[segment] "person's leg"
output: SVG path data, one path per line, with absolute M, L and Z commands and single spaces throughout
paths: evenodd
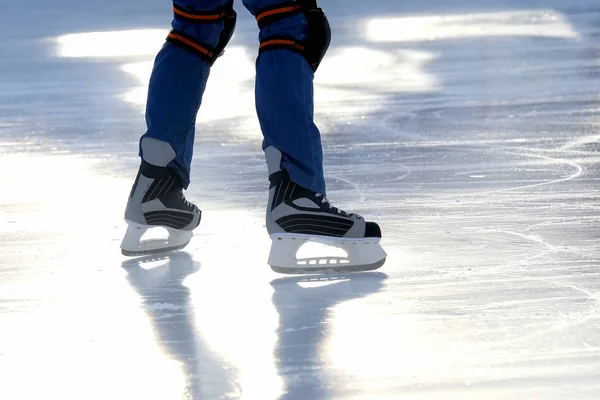
M 235 14 L 232 8 L 232 0 L 177 0 L 173 2 L 175 15 L 167 41 L 157 56 L 150 81 L 146 113 L 147 131 L 140 140 L 139 152 L 141 164 L 126 206 L 125 219 L 129 226 L 121 246 L 123 255 L 136 256 L 174 250 L 185 247 L 192 236 L 192 232 L 200 223 L 201 211 L 186 199 L 182 192 L 190 183 L 190 167 L 193 149 L 196 118 L 211 66 L 226 44 L 235 25 Z M 169 231 L 169 239 L 157 243 L 150 241 L 142 242 L 141 238 L 145 231 L 152 227 L 164 227 Z
M 329 24 L 314 0 L 285 1 L 277 0 L 244 0 L 244 4 L 256 18 L 261 31 L 260 38 L 261 45 L 257 62 L 256 93 L 256 106 L 264 138 L 263 146 L 267 163 L 270 184 L 266 215 L 266 227 L 272 241 L 268 262 L 274 271 L 284 273 L 345 272 L 373 270 L 384 264 L 386 255 L 380 245 L 381 231 L 377 223 L 365 221 L 360 215 L 346 212 L 332 205 L 326 198 L 320 133 L 314 123 L 313 82 L 314 73 L 329 46 L 330 34 Z M 329 256 L 297 259 L 299 247 L 311 240 L 341 248 L 347 253 L 347 257 Z
M 231 6 L 233 0 L 174 0 L 174 18 L 171 25 L 173 29 L 165 44 L 157 55 L 150 80 L 146 110 L 147 131 L 140 140 L 140 155 L 142 159 L 154 165 L 171 167 L 180 176 L 184 189 L 190 184 L 190 167 L 193 151 L 196 115 L 200 106 L 208 77 L 211 63 L 208 57 L 202 57 L 201 48 L 214 49 L 217 45 L 224 26 L 224 21 L 220 13 L 227 5 Z M 165 149 L 172 149 L 169 156 L 165 156 Z
M 264 52 L 258 57 L 256 65 L 256 108 L 264 138 L 263 149 L 272 146 L 278 149 L 283 154 L 281 167 L 288 172 L 292 180 L 302 187 L 319 193 L 326 194 L 325 182 L 323 172 L 323 159 L 320 133 L 314 122 L 313 82 L 314 72 L 302 54 L 292 50 L 283 48 Z M 271 38 L 288 37 L 293 40 L 306 41 L 308 32 L 308 23 L 304 14 L 297 13 L 286 18 L 268 24 L 260 30 L 260 41 L 264 43 Z M 255 17 L 262 10 L 291 2 L 279 0 L 243 0 L 244 4 Z

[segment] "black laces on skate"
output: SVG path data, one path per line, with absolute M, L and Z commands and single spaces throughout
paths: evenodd
M 183 193 L 182 190 L 180 193 L 183 201 L 186 206 L 186 207 L 193 208 L 195 207 L 194 204 L 187 200 L 187 199 Z
M 333 206 L 329 200 L 323 195 L 319 193 L 315 193 L 315 197 L 321 199 L 321 203 L 323 204 L 327 204 L 328 205 L 330 209 L 336 211 L 338 214 L 350 217 L 354 214 L 348 213 L 338 208 Z

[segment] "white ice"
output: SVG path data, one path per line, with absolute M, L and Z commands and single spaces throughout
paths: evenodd
M 270 242 L 263 225 L 268 183 L 252 95 L 257 27 L 238 0 L 239 26 L 229 48 L 213 69 L 199 118 L 189 198 L 203 209 L 203 221 L 186 251 L 153 260 L 128 259 L 120 255 L 124 205 L 138 166 L 137 142 L 144 129 L 144 103 L 153 57 L 170 25 L 170 2 L 155 0 L 85 2 L 70 0 L 5 2 L 0 11 L 0 399 L 412 399 L 600 399 L 600 11 L 597 0 L 490 0 L 474 1 L 320 0 L 334 29 L 334 43 L 316 78 L 317 123 L 322 129 L 329 197 L 335 204 L 381 223 L 388 260 L 378 272 L 335 276 L 280 276 L 266 265 Z

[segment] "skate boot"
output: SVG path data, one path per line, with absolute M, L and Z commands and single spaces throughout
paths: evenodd
M 155 165 L 145 160 L 141 160 L 141 165 L 129 197 L 125 213 L 125 219 L 128 225 L 127 231 L 121 245 L 122 254 L 128 256 L 141 256 L 175 251 L 184 248 L 189 242 L 193 236 L 193 230 L 200 224 L 201 212 L 198 207 L 186 200 L 183 194 L 183 189 L 180 177 L 174 170 L 166 166 L 172 158 L 158 157 L 151 151 L 144 150 L 144 159 L 147 153 L 152 161 L 165 166 Z M 141 241 L 142 236 L 151 228 L 160 228 L 165 228 L 169 236 L 165 239 L 154 239 Z
M 359 215 L 346 212 L 335 207 L 322 195 L 303 188 L 291 181 L 288 172 L 280 169 L 281 153 L 272 146 L 265 150 L 269 172 L 270 189 L 266 215 L 266 226 L 272 242 L 268 263 L 275 272 L 288 274 L 353 272 L 374 270 L 379 268 L 385 263 L 386 253 L 380 246 L 381 230 L 375 222 L 367 222 Z M 323 256 L 303 258 L 297 258 L 298 250 L 308 242 L 321 244 L 325 247 L 342 249 L 346 256 Z

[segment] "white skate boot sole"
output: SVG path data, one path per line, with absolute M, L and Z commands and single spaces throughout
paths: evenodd
M 296 234 L 279 233 L 271 235 L 272 244 L 268 262 L 274 272 L 285 274 L 340 273 L 370 271 L 375 270 L 384 265 L 387 255 L 379 243 L 380 238 L 342 238 Z M 336 256 L 325 256 L 302 258 L 297 258 L 298 250 L 307 243 L 319 243 L 331 247 L 342 249 L 348 255 L 344 257 Z
M 181 230 L 158 226 L 153 226 L 143 225 L 130 221 L 126 220 L 128 227 L 121 244 L 121 253 L 126 256 L 133 257 L 161 254 L 180 250 L 187 246 L 193 236 L 193 231 Z M 168 237 L 163 239 L 155 239 L 141 240 L 142 236 L 151 228 L 162 228 L 166 229 L 168 233 Z

